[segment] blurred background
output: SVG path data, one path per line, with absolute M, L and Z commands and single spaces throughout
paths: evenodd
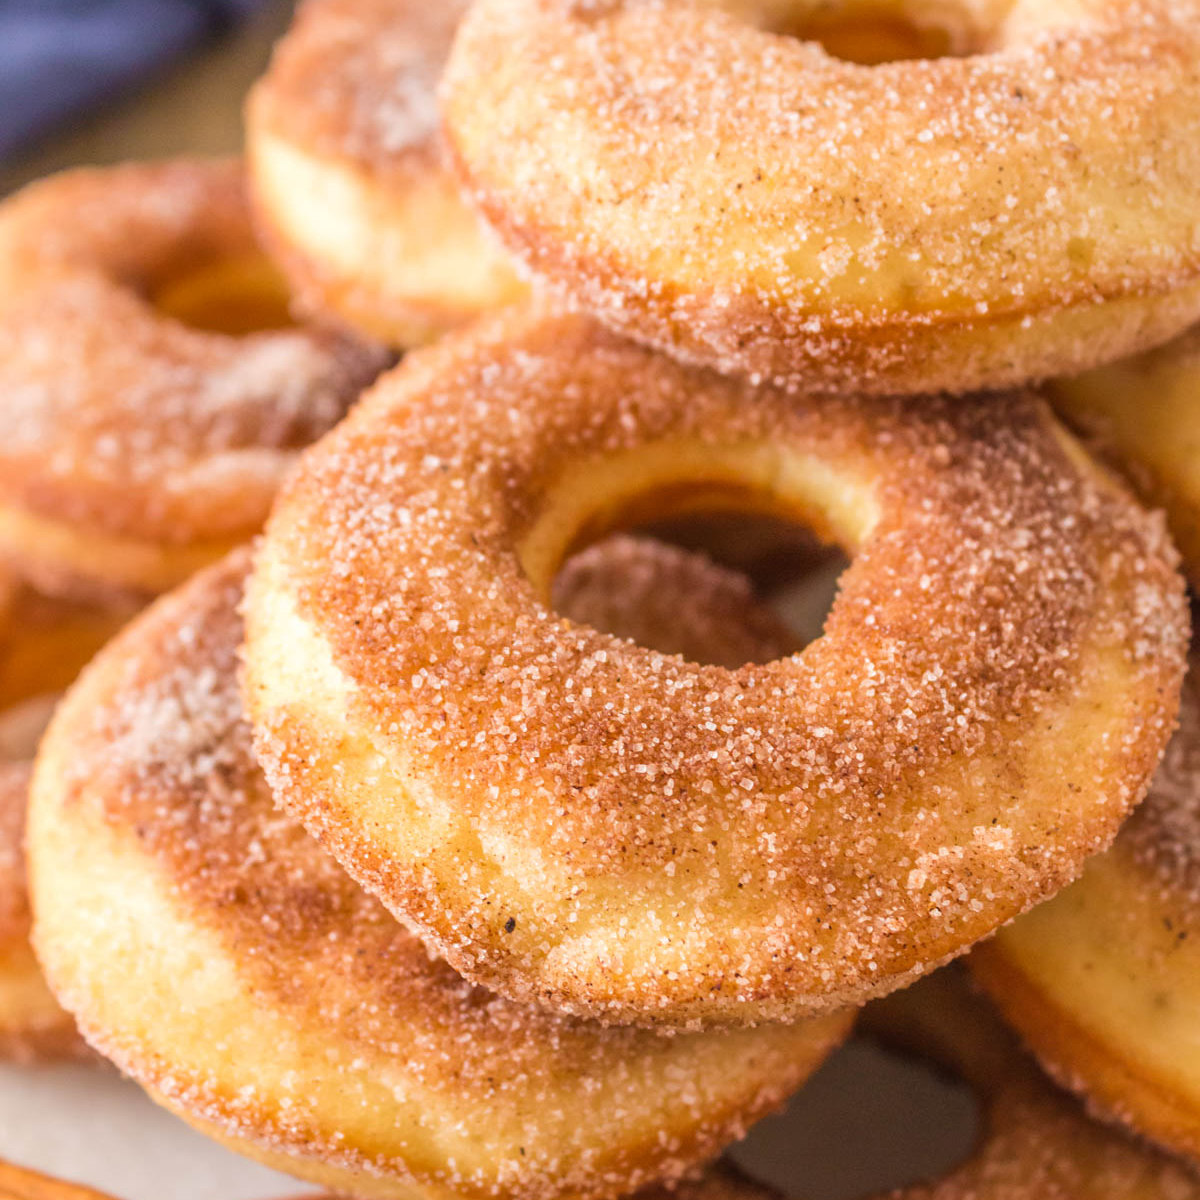
M 243 94 L 265 65 L 273 40 L 285 29 L 293 6 L 289 0 L 0 0 L 0 195 L 46 173 L 69 165 L 112 162 L 134 157 L 160 157 L 183 152 L 217 153 L 235 150 L 240 144 L 240 112 Z

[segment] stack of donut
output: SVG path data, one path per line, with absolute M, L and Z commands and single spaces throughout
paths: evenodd
M 305 0 L 247 105 L 246 158 L 78 170 L 35 184 L 0 203 L 0 1052 L 25 1060 L 100 1054 L 186 1121 L 237 1151 L 344 1195 L 400 1200 L 606 1200 L 676 1191 L 686 1200 L 770 1200 L 764 1188 L 717 1160 L 755 1121 L 785 1103 L 854 1027 L 965 1079 L 984 1110 L 976 1152 L 942 1177 L 895 1193 L 909 1200 L 1179 1200 L 1200 1195 L 1200 659 L 1191 653 L 1187 582 L 1200 579 L 1200 230 L 1200 0 L 959 3 L 762 0 Z M 849 560 L 818 630 L 786 623 L 781 564 L 826 565 L 832 552 Z M 0 1171 L 0 1192 L 54 1196 L 54 1185 Z

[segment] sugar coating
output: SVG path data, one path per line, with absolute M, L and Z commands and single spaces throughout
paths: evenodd
M 534 312 L 509 316 L 412 358 L 381 382 L 341 427 L 308 454 L 275 509 L 248 598 L 247 692 L 266 772 L 282 798 L 353 874 L 467 975 L 511 996 L 622 1021 L 751 1021 L 791 1015 L 885 991 L 947 957 L 1070 880 L 1142 795 L 1174 721 L 1187 626 L 1181 581 L 1159 517 L 1145 513 L 1097 472 L 1034 398 L 999 394 L 976 406 L 935 399 L 803 399 L 685 368 L 575 318 Z M 705 488 L 738 496 L 737 490 L 836 532 L 826 501 L 835 496 L 862 526 L 822 638 L 792 657 L 731 670 L 658 653 L 559 617 L 544 602 L 557 556 L 634 512 L 643 520 Z M 557 548 L 531 578 L 520 556 L 551 528 Z M 801 503 L 798 480 L 824 481 L 824 499 Z M 632 496 L 618 493 L 622 470 L 640 480 Z
M 634 0 L 578 5 L 557 0 L 484 0 L 464 19 L 441 92 L 450 144 L 466 187 L 511 251 L 555 294 L 621 330 L 693 360 L 812 391 L 966 391 L 1077 371 L 1167 339 L 1200 316 L 1200 138 L 1188 116 L 1200 102 L 1200 9 L 1195 0 L 1115 2 L 906 5 L 901 15 L 946 29 L 955 54 L 867 67 L 835 59 L 816 42 L 772 32 L 813 15 L 813 5 Z
M 352 161 L 382 176 L 442 168 L 436 89 L 459 22 L 468 5 L 465 0 L 430 5 L 416 0 L 305 0 L 285 38 L 277 45 L 266 81 L 258 87 L 259 120 L 283 136 L 321 153 Z
M 305 0 L 246 105 L 246 164 L 260 234 L 289 280 L 299 310 L 337 319 L 401 349 L 422 343 L 525 294 L 509 259 L 465 202 L 445 159 L 435 92 L 466 0 L 432 5 L 415 0 Z
M 134 924 L 182 913 L 185 938 L 214 937 L 252 1011 L 269 1013 L 288 1033 L 260 1052 L 270 1058 L 269 1070 L 225 1051 L 232 1000 L 208 993 L 204 970 L 170 981 L 172 1006 L 204 1014 L 212 1048 L 171 1046 L 169 1029 L 142 1030 L 131 996 L 127 1018 L 104 1020 L 115 995 L 151 987 L 137 945 L 109 946 L 130 915 L 111 911 L 82 968 L 71 968 L 69 952 L 40 915 L 39 948 L 90 1039 L 172 1107 L 263 1149 L 280 1151 L 300 1174 L 314 1157 L 402 1194 L 516 1196 L 616 1196 L 657 1179 L 678 1179 L 723 1147 L 803 1080 L 847 1028 L 850 1014 L 807 1027 L 665 1038 L 648 1031 L 609 1028 L 515 1004 L 468 985 L 351 881 L 290 816 L 276 809 L 254 760 L 238 694 L 239 602 L 248 558 L 241 554 L 196 579 L 136 624 L 104 653 L 57 719 L 39 782 L 57 836 L 77 839 L 89 859 L 103 863 L 111 842 L 90 824 L 95 818 L 165 882 L 152 913 L 137 909 Z M 653 569 L 655 550 L 622 547 L 606 567 L 594 556 L 563 583 L 576 603 L 595 606 L 596 592 L 621 586 L 630 557 L 670 595 L 695 584 L 722 596 L 735 587 L 722 571 L 666 552 Z M 38 877 L 54 870 L 42 846 Z M 335 1107 L 322 1109 L 317 1094 L 337 1096 Z M 376 1130 L 373 1145 L 363 1138 L 363 1121 Z
M 384 363 L 382 353 L 341 335 L 297 328 L 233 337 L 189 328 L 156 312 L 149 298 L 163 285 L 198 268 L 258 255 L 248 218 L 239 164 L 180 159 L 173 162 L 70 172 L 33 185 L 5 202 L 0 214 L 0 382 L 5 399 L 0 420 L 0 503 L 82 528 L 172 545 L 249 536 L 261 522 L 280 478 L 298 450 L 332 426 Z

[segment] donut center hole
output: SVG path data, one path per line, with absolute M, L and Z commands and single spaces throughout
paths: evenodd
M 754 1125 L 747 1138 L 731 1151 L 731 1157 L 746 1174 L 780 1192 L 788 1200 L 856 1200 L 943 1177 L 970 1158 L 978 1142 L 982 1122 L 979 1102 L 973 1090 L 962 1080 L 941 1073 L 924 1062 L 888 1050 L 867 1039 L 854 1038 L 830 1058 L 781 1113 Z
M 803 527 L 771 516 L 728 512 L 694 514 L 635 525 L 629 533 L 611 534 L 566 559 L 555 580 L 550 599 L 555 610 L 568 618 L 657 651 L 680 655 L 689 661 L 735 669 L 751 662 L 765 663 L 793 654 L 820 636 L 848 559 L 837 549 L 821 543 Z
M 851 0 L 843 3 L 786 4 L 764 14 L 764 23 L 773 33 L 820 44 L 831 57 L 858 65 L 873 66 L 884 63 L 966 56 L 982 49 L 982 40 L 967 28 L 919 19 L 903 6 L 873 3 L 856 3 Z
M 289 291 L 282 277 L 264 257 L 248 257 L 210 263 L 169 279 L 150 297 L 154 307 L 162 314 L 197 330 L 237 336 L 292 327 L 295 323 L 291 313 Z

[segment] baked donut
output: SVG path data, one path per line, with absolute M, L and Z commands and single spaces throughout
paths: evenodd
M 985 1003 L 970 994 L 957 970 L 951 967 L 870 1007 L 863 1013 L 865 1030 L 897 1048 L 928 1061 L 967 1083 L 980 1104 L 980 1130 L 971 1156 L 937 1180 L 888 1192 L 889 1200 L 1193 1200 L 1200 1195 L 1200 1182 L 1182 1165 L 1089 1118 L 1074 1099 L 1048 1082 Z
M 393 346 L 408 348 L 525 294 L 506 255 L 485 232 L 476 214 L 465 203 L 445 162 L 439 135 L 435 90 L 466 0 L 431 5 L 420 0 L 305 0 L 288 33 L 277 46 L 268 72 L 252 91 L 246 113 L 248 171 L 264 239 L 287 276 L 300 308 L 316 315 L 331 315 Z
M 502 1000 L 466 984 L 342 872 L 292 819 L 279 814 L 254 761 L 238 695 L 239 606 L 247 557 L 243 554 L 205 573 L 160 603 L 101 654 L 62 703 L 39 752 L 28 833 L 37 947 L 52 986 L 92 1043 L 172 1110 L 237 1151 L 346 1194 L 389 1197 L 618 1197 L 636 1187 L 675 1178 L 714 1154 L 801 1083 L 849 1027 L 849 1013 L 794 1025 L 663 1037 L 652 1031 L 610 1028 Z M 569 596 L 595 586 L 584 580 L 567 586 Z
M 383 364 L 382 352 L 317 329 L 270 328 L 286 320 L 286 295 L 270 274 L 252 236 L 240 167 L 235 162 L 185 161 L 71 171 L 29 186 L 0 205 L 0 532 L 0 550 L 45 590 L 89 588 L 155 593 L 257 532 L 282 474 L 300 448 L 329 428 Z
M 1162 521 L 1139 510 L 1029 395 L 998 395 L 973 406 L 935 399 L 808 398 L 757 388 L 665 359 L 576 316 L 511 312 L 411 357 L 369 393 L 348 420 L 306 455 L 277 500 L 247 596 L 246 689 L 261 761 L 280 798 L 357 879 L 467 977 L 512 998 L 623 1023 L 756 1023 L 859 1002 L 923 973 L 1070 881 L 1144 792 L 1173 723 L 1189 622 Z M 805 524 L 853 556 L 821 637 L 796 656 L 733 670 L 672 657 L 555 616 L 547 604 L 560 563 L 607 531 L 694 510 L 766 511 Z
M 35 750 L 60 691 L 132 614 L 131 606 L 91 607 L 41 596 L 11 576 L 0 573 L 0 1058 L 24 1063 L 89 1055 L 72 1019 L 63 1011 L 45 984 L 29 943 L 30 919 L 22 845 L 29 778 Z
M 1194 1031 L 1200 984 L 1200 656 L 1194 649 L 1179 724 L 1149 793 L 1107 853 L 1089 863 L 1080 880 L 1061 895 L 1010 925 L 971 957 L 974 973 L 1053 1075 L 1085 1096 L 1094 1108 L 1179 1153 L 1200 1159 L 1200 1053 Z
M 694 361 L 811 391 L 890 393 L 975 390 L 1076 372 L 1166 340 L 1200 317 L 1200 136 L 1191 115 L 1200 107 L 1200 9 L 1195 0 L 1083 0 L 1079 3 L 818 3 L 800 0 L 479 0 L 461 25 L 442 91 L 448 140 L 466 188 L 511 251 L 556 295 L 635 337 Z M 820 44 L 887 24 L 942 46 L 899 48 L 900 60 L 869 66 L 841 60 Z
M 1200 587 L 1200 402 L 1200 329 L 1198 325 L 1167 345 L 1074 378 L 1052 381 L 1045 390 L 1061 416 L 1076 428 L 1094 451 L 1123 473 L 1142 499 L 1165 510 L 1169 529 L 1182 554 L 1186 571 L 1195 587 Z
M 30 768 L 29 762 L 10 761 L 7 757 L 0 761 L 0 1060 L 22 1063 L 86 1056 L 87 1052 L 71 1017 L 62 1010 L 45 983 L 29 943 L 30 924 L 22 843 Z M 0 720 L 0 731 L 4 731 L 7 722 Z M 26 748 L 31 758 L 34 746 Z

